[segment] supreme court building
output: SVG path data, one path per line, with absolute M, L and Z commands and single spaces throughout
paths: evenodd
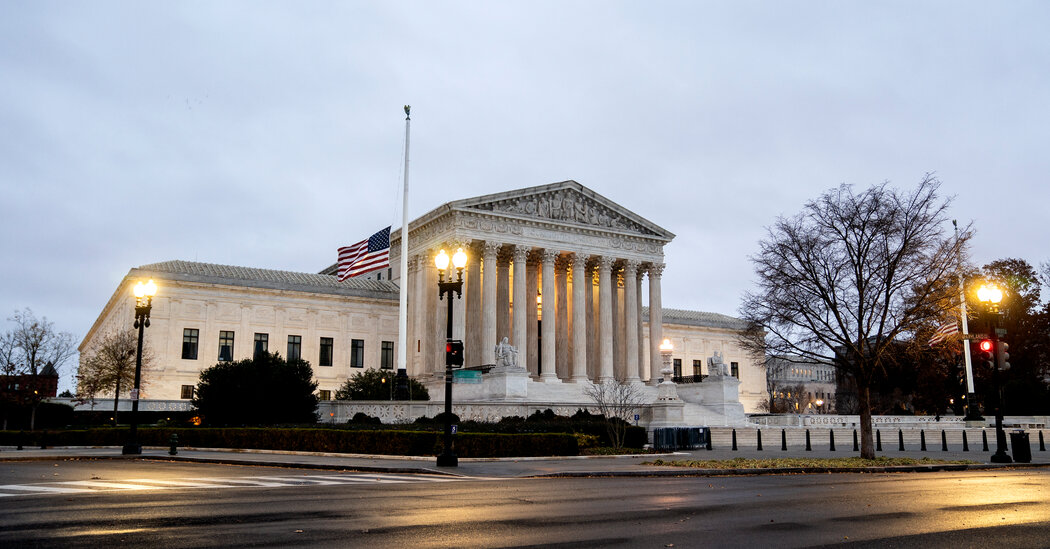
M 464 249 L 468 255 L 462 298 L 454 304 L 453 337 L 465 341 L 465 367 L 479 369 L 481 382 L 455 384 L 454 404 L 530 403 L 570 406 L 588 403 L 582 389 L 591 383 L 614 379 L 642 385 L 653 400 L 663 364 L 657 347 L 665 336 L 674 343 L 674 370 L 682 400 L 694 405 L 739 398 L 732 412 L 755 411 L 766 390 L 762 362 L 746 354 L 736 342 L 744 322 L 726 315 L 664 308 L 660 277 L 665 267 L 663 247 L 675 237 L 672 233 L 572 180 L 449 202 L 409 223 L 407 274 L 399 272 L 401 230 L 391 233 L 391 269 L 339 282 L 333 266 L 314 274 L 179 261 L 157 263 L 130 269 L 79 347 L 83 357 L 102 333 L 131 326 L 134 305 L 130 289 L 140 279 L 153 278 L 159 286 L 146 339 L 155 356 L 153 368 L 144 374 L 143 398 L 170 401 L 190 399 L 200 372 L 220 360 L 241 360 L 262 349 L 308 360 L 313 367 L 322 400 L 329 400 L 345 379 L 366 368 L 395 369 L 397 362 L 399 284 L 408 287 L 407 373 L 431 386 L 431 399 L 442 399 L 447 304 L 439 298 L 434 257 L 440 250 Z M 514 372 L 493 371 L 496 345 L 504 339 L 518 350 Z M 723 357 L 726 375 L 710 371 L 708 358 Z M 687 412 L 694 422 L 711 420 L 713 415 Z M 723 401 L 718 417 L 728 422 Z

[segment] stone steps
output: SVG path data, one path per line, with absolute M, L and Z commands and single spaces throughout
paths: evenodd
M 905 450 L 910 451 L 920 450 L 924 434 L 927 451 L 942 450 L 941 429 L 896 428 L 886 429 L 878 428 L 884 451 L 898 450 L 900 445 L 900 436 L 903 435 Z M 832 430 L 837 450 L 853 450 L 853 428 L 809 428 L 811 447 L 815 449 L 829 449 Z M 995 447 L 995 430 L 991 428 L 983 429 L 978 428 L 966 429 L 956 428 L 943 430 L 949 449 L 961 449 L 965 431 L 968 445 L 971 450 L 978 450 L 982 448 L 982 432 L 987 436 L 990 446 Z M 737 446 L 741 449 L 753 449 L 757 448 L 758 428 L 752 427 L 736 428 Z M 711 427 L 712 448 L 731 448 L 734 428 L 729 427 Z M 763 449 L 780 449 L 782 442 L 782 433 L 781 428 L 761 428 Z M 805 448 L 806 428 L 783 428 L 789 448 Z M 1043 432 L 1044 444 L 1050 444 L 1050 430 L 1028 429 L 1029 441 L 1034 450 L 1038 449 L 1039 433 Z

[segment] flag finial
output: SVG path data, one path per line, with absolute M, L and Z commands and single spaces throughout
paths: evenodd
M 406 114 L 406 119 L 409 119 L 410 117 L 410 112 L 411 106 L 409 105 L 405 105 L 404 108 L 404 110 Z

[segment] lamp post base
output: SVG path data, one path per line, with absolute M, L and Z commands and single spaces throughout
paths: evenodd
M 124 455 L 139 455 L 142 453 L 142 449 L 141 444 L 135 443 L 127 443 L 123 446 L 122 453 Z
M 458 457 L 454 454 L 441 454 L 437 456 L 437 466 L 450 467 L 458 467 Z
M 409 390 L 409 385 L 407 373 L 405 369 L 398 369 L 394 382 L 395 400 L 402 401 L 406 401 L 410 399 Z
M 1012 458 L 1004 452 L 997 452 L 991 456 L 990 461 L 994 463 L 1012 463 Z

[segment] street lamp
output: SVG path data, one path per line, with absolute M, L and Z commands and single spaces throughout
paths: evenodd
M 129 455 L 136 455 L 141 454 L 141 445 L 138 441 L 137 436 L 138 413 L 144 334 L 144 329 L 150 325 L 150 314 L 152 303 L 152 298 L 156 295 L 157 285 L 150 279 L 144 284 L 140 281 L 136 284 L 133 291 L 136 301 L 134 327 L 138 329 L 138 338 L 134 384 L 130 397 L 132 402 L 132 418 L 129 439 L 123 447 L 122 454 Z
M 815 402 L 817 411 L 818 414 L 823 413 L 823 406 L 825 401 L 822 399 L 818 398 Z
M 446 324 L 446 350 L 444 442 L 443 452 L 437 458 L 437 466 L 458 466 L 458 459 L 452 448 L 452 428 L 451 424 L 452 408 L 452 387 L 454 362 L 462 366 L 462 342 L 453 340 L 453 303 L 452 294 L 455 293 L 457 298 L 462 298 L 463 270 L 467 262 L 467 257 L 462 248 L 458 248 L 451 258 L 452 263 L 457 272 L 457 279 L 453 281 L 449 272 L 449 280 L 445 282 L 445 274 L 449 267 L 450 258 L 443 248 L 435 258 L 435 264 L 438 270 L 439 278 L 439 299 L 444 299 L 448 293 Z
M 987 316 L 987 322 L 989 330 L 991 360 L 997 395 L 995 408 L 996 434 L 996 451 L 990 458 L 993 463 L 1011 463 L 1012 459 L 1006 452 L 1006 437 L 1003 427 L 1003 413 L 1002 409 L 1003 399 L 1002 385 L 999 376 L 999 366 L 994 359 L 1000 344 L 998 339 L 1000 311 L 999 305 L 1003 297 L 1002 291 L 994 285 L 982 285 L 977 292 L 978 299 L 984 305 Z

